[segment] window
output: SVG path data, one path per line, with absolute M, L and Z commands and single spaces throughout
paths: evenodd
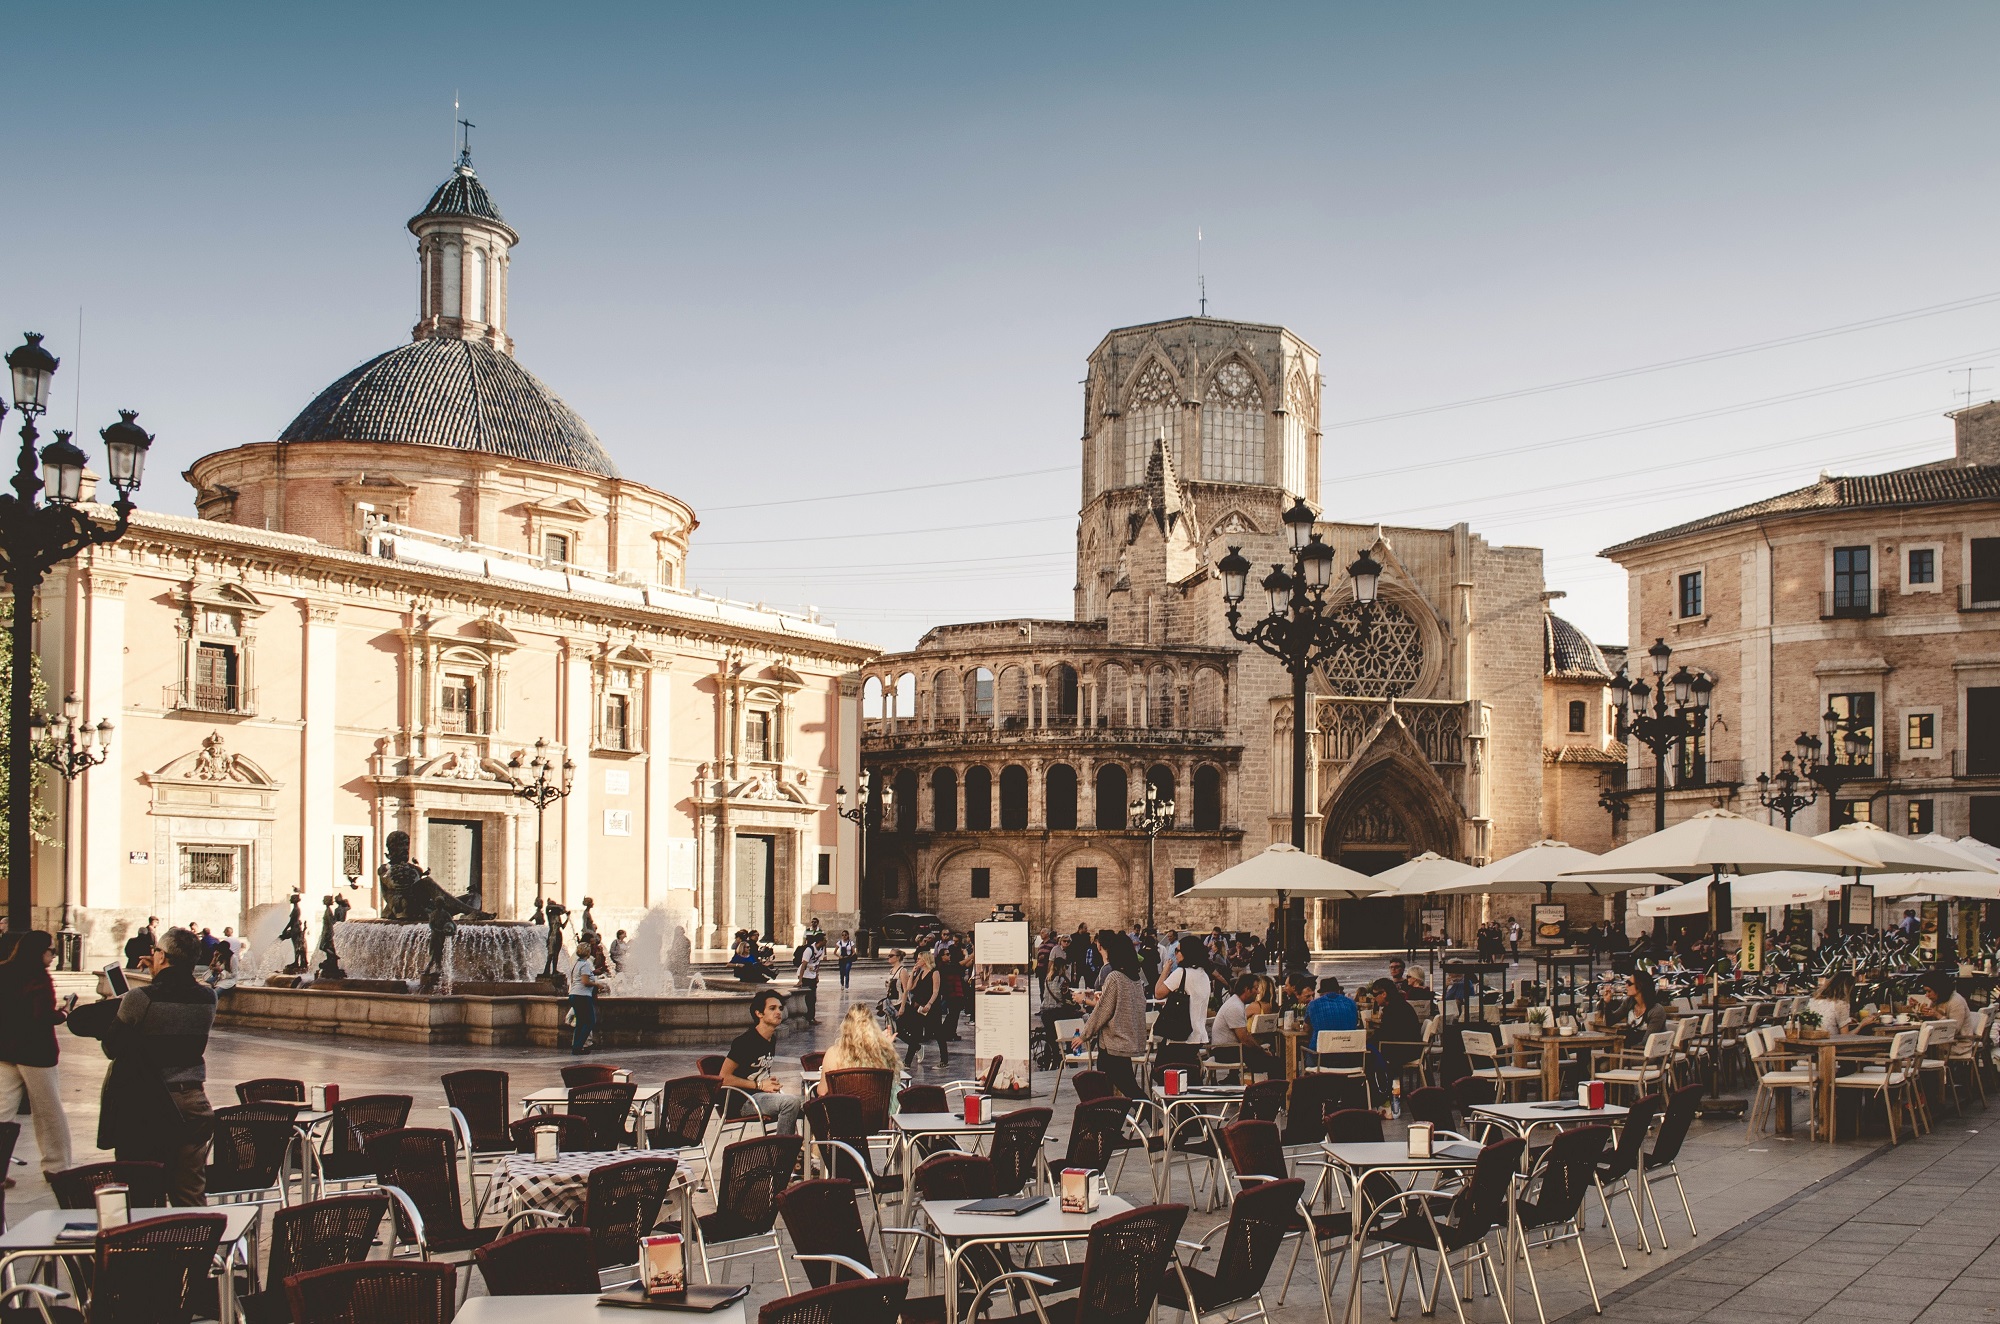
M 487 255 L 483 249 L 474 249 L 471 270 L 471 285 L 466 303 L 468 317 L 481 321 L 490 321 L 487 305 Z
M 1202 410 L 1201 477 L 1210 481 L 1256 483 L 1263 482 L 1265 403 L 1254 378 L 1240 361 L 1231 360 L 1211 379 Z
M 2000 538 L 1975 538 L 1970 540 L 1970 585 L 1969 589 L 1970 601 L 1974 603 L 2000 603 Z
M 816 885 L 820 887 L 831 887 L 833 883 L 833 855 L 829 852 L 823 851 L 818 854 L 817 865 Z
M 1212 765 L 1202 765 L 1196 769 L 1193 779 L 1193 825 L 1196 831 L 1218 831 L 1222 824 L 1222 791 L 1220 770 Z
M 1045 824 L 1052 831 L 1068 831 L 1078 827 L 1078 778 L 1075 769 L 1068 765 L 1059 763 L 1050 767 L 1045 776 Z
M 1834 615 L 1868 615 L 1872 608 L 1871 567 L 1871 548 L 1864 546 L 1835 548 L 1833 552 L 1833 583 L 1832 606 Z
M 1919 750 L 1930 750 L 1935 748 L 1936 726 L 1936 715 L 1928 712 L 1909 714 L 1907 718 L 1906 749 L 1914 751 Z
M 1965 732 L 1966 752 L 1965 770 L 1968 775 L 1988 775 L 2000 772 L 2000 688 L 1973 687 L 1966 690 Z
M 1913 836 L 1921 836 L 1934 832 L 1934 801 L 1927 799 L 1911 799 L 1907 805 L 1907 832 Z
M 1128 779 L 1124 767 L 1114 764 L 1104 764 L 1097 769 L 1095 780 L 1095 825 L 1099 830 L 1114 831 L 1124 830 L 1127 822 Z
M 1706 731 L 1682 737 L 1677 747 L 1675 784 L 1682 786 L 1698 786 L 1706 784 Z
M 564 565 L 569 564 L 571 557 L 571 536 L 565 533 L 544 533 L 543 538 L 543 558 L 553 564 Z
M 1075 894 L 1077 898 L 1096 898 L 1098 894 L 1098 877 L 1099 871 L 1096 867 L 1078 866 L 1075 872 Z
M 631 695 L 624 693 L 610 693 L 604 697 L 603 722 L 600 740 L 602 747 L 614 750 L 627 750 L 632 748 L 631 737 Z
M 1019 765 L 1010 765 L 1003 769 L 1000 779 L 1000 826 L 1002 830 L 1025 830 L 1028 825 L 1028 778 L 1026 770 Z
M 956 773 L 950 768 L 935 769 L 930 780 L 933 806 L 933 822 L 935 830 L 948 832 L 958 830 L 957 779 Z
M 1164 438 L 1177 466 L 1182 460 L 1179 426 L 1181 408 L 1173 377 L 1156 358 L 1149 362 L 1134 385 L 1127 402 L 1125 464 L 1117 485 L 1138 485 L 1144 481 L 1147 466 L 1156 439 Z
M 970 871 L 970 896 L 976 899 L 991 897 L 991 867 L 973 867 Z
M 1834 802 L 1832 813 L 1833 825 L 1837 827 L 1858 823 L 1872 823 L 1872 802 L 1868 800 L 1843 800 Z
M 969 831 L 987 831 L 992 829 L 992 778 L 989 769 L 976 766 L 967 770 L 964 776 L 964 828 Z
M 477 678 L 469 675 L 449 673 L 444 676 L 440 699 L 440 726 L 443 731 L 458 733 L 478 733 L 480 729 Z
M 237 656 L 235 648 L 225 645 L 202 643 L 197 647 L 195 660 L 194 707 L 200 711 L 231 712 L 237 709 Z
M 746 761 L 760 762 L 771 761 L 773 752 L 771 747 L 772 715 L 769 711 L 755 710 L 745 714 L 744 724 L 743 757 Z
M 1588 724 L 1588 711 L 1585 701 L 1573 700 L 1568 703 L 1568 732 L 1573 733 L 1586 733 Z
M 445 317 L 458 318 L 462 316 L 461 288 L 462 284 L 461 249 L 457 243 L 445 243 L 441 250 L 441 284 L 442 312 Z
M 1678 581 L 1678 616 L 1684 619 L 1703 616 L 1703 574 L 1700 570 L 1680 574 Z
M 1909 549 L 1907 562 L 1906 583 L 1910 585 L 1932 585 L 1936 583 L 1936 569 L 1937 549 L 1932 547 Z
M 1194 886 L 1196 881 L 1195 870 L 1191 867 L 1176 867 L 1173 871 L 1173 892 L 1177 896 L 1186 892 Z
M 914 770 L 905 769 L 897 773 L 893 783 L 893 795 L 896 832 L 905 836 L 915 834 L 918 822 L 918 779 Z
M 1863 775 L 1872 775 L 1875 764 L 1875 696 L 1871 691 L 1829 695 L 1829 708 L 1842 722 L 1828 752 L 1827 762 L 1863 769 Z M 1855 734 L 1862 738 L 1855 757 L 1850 758 L 1845 749 L 1845 737 L 1850 720 Z
M 1162 803 L 1173 803 L 1176 798 L 1176 780 L 1173 770 L 1164 765 L 1155 765 L 1146 773 L 1146 783 L 1152 790 L 1155 798 Z
M 994 676 L 988 668 L 980 667 L 966 675 L 964 693 L 964 714 L 970 718 L 992 718 L 994 711 Z

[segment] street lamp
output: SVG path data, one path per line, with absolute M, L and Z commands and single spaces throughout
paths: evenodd
M 1621 729 L 1653 751 L 1655 766 L 1655 831 L 1663 831 L 1666 825 L 1666 761 L 1669 750 L 1685 750 L 1688 742 L 1701 736 L 1706 729 L 1713 682 L 1704 674 L 1681 667 L 1669 677 L 1672 649 L 1659 638 L 1647 651 L 1655 683 L 1651 688 L 1641 679 L 1629 679 L 1624 666 L 1610 684 Z
M 1267 613 L 1247 630 L 1239 628 L 1241 603 L 1246 594 L 1251 564 L 1234 545 L 1219 563 L 1230 633 L 1239 641 L 1253 644 L 1282 663 L 1292 678 L 1293 734 L 1291 781 L 1291 845 L 1306 849 L 1307 681 L 1313 670 L 1368 639 L 1372 631 L 1381 567 L 1364 549 L 1346 569 L 1358 611 L 1352 623 L 1341 618 L 1348 604 L 1327 601 L 1336 553 L 1314 530 L 1315 514 L 1301 497 L 1282 517 L 1294 563 L 1289 571 L 1280 563 L 1261 582 L 1267 597 Z M 1303 924 L 1303 901 L 1290 902 L 1280 916 L 1280 948 L 1287 963 L 1293 956 L 1291 906 Z M 1305 949 L 1301 931 L 1297 948 Z
M 1818 802 L 1818 787 L 1814 784 L 1821 741 L 1817 738 L 1802 732 L 1794 743 L 1798 753 L 1788 751 L 1781 756 L 1779 771 L 1774 775 L 1760 773 L 1757 778 L 1760 805 L 1775 810 L 1783 816 L 1786 830 L 1790 832 L 1795 814 Z
M 73 821 L 73 783 L 85 769 L 104 763 L 108 756 L 114 725 L 107 717 L 93 725 L 82 719 L 82 705 L 73 693 L 65 697 L 61 718 L 36 713 L 30 723 L 35 760 L 54 770 L 64 781 L 64 825 L 67 838 Z M 59 969 L 80 970 L 81 942 L 73 923 L 76 891 L 75 850 L 73 840 L 66 840 L 63 887 L 63 909 L 58 936 Z
M 22 414 L 21 443 L 11 494 L 0 494 L 0 555 L 4 555 L 6 580 L 12 589 L 11 650 L 12 666 L 8 718 L 8 911 L 11 928 L 22 932 L 32 927 L 32 787 L 28 769 L 35 755 L 32 725 L 33 609 L 35 593 L 48 571 L 89 547 L 112 542 L 127 530 L 151 437 L 135 423 L 135 411 L 120 410 L 121 420 L 102 430 L 108 477 L 119 494 L 108 526 L 78 505 L 87 457 L 65 431 L 55 431 L 55 441 L 38 451 L 35 421 L 46 410 L 58 360 L 42 347 L 40 334 L 28 333 L 23 344 L 8 354 L 14 408 Z M 65 927 L 70 915 L 66 892 Z
M 571 794 L 576 764 L 565 754 L 557 764 L 546 738 L 537 738 L 533 759 L 524 759 L 525 751 L 517 750 L 507 765 L 514 778 L 513 793 L 537 809 L 537 848 L 535 878 L 536 892 L 535 920 L 539 923 L 544 905 L 545 836 L 545 810 L 551 804 Z
M 1146 930 L 1151 933 L 1155 927 L 1155 843 L 1159 833 L 1173 827 L 1176 809 L 1175 802 L 1161 797 L 1158 787 L 1148 779 L 1144 785 L 1144 796 L 1131 801 L 1129 806 L 1135 826 L 1147 836 L 1147 887 Z
M 1827 757 L 1810 775 L 1834 799 L 1848 781 L 1871 779 L 1875 774 L 1872 723 L 1852 713 L 1842 716 L 1830 702 L 1822 720 L 1827 732 L 1824 746 Z M 1814 737 L 1812 743 L 1816 752 L 1821 746 L 1821 742 Z
M 836 803 L 833 807 L 838 816 L 857 825 L 857 882 L 862 902 L 866 904 L 865 883 L 866 838 L 869 825 L 869 808 L 874 782 L 872 771 L 865 769 L 859 775 L 858 793 L 850 804 L 848 789 L 843 785 L 836 786 Z M 885 785 L 881 789 L 881 811 L 875 822 L 880 822 L 889 812 L 893 803 L 893 788 Z

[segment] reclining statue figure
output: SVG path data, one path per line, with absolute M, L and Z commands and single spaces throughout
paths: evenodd
M 442 904 L 448 913 L 476 920 L 491 919 L 493 914 L 481 910 L 479 890 L 475 887 L 462 897 L 453 897 L 424 869 L 410 860 L 410 841 L 408 833 L 398 830 L 388 834 L 385 845 L 389 861 L 378 868 L 378 883 L 381 896 L 380 917 L 386 920 L 414 923 L 428 922 L 435 907 Z

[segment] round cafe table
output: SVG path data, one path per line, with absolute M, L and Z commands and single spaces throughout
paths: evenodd
M 590 1173 L 600 1166 L 651 1155 L 651 1151 L 627 1149 L 615 1151 L 584 1151 L 561 1154 L 552 1161 L 538 1161 L 530 1154 L 511 1154 L 502 1159 L 494 1171 L 481 1208 L 481 1220 L 503 1223 L 520 1210 L 538 1209 L 561 1215 L 574 1224 L 583 1218 Z M 688 1185 L 685 1168 L 675 1171 L 674 1186 L 677 1191 Z

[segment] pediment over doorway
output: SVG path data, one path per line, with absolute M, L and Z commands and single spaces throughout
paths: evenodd
M 229 749 L 224 734 L 218 730 L 210 733 L 197 749 L 181 755 L 145 777 L 148 782 L 189 782 L 248 786 L 276 790 L 280 785 L 261 766 L 242 754 Z

